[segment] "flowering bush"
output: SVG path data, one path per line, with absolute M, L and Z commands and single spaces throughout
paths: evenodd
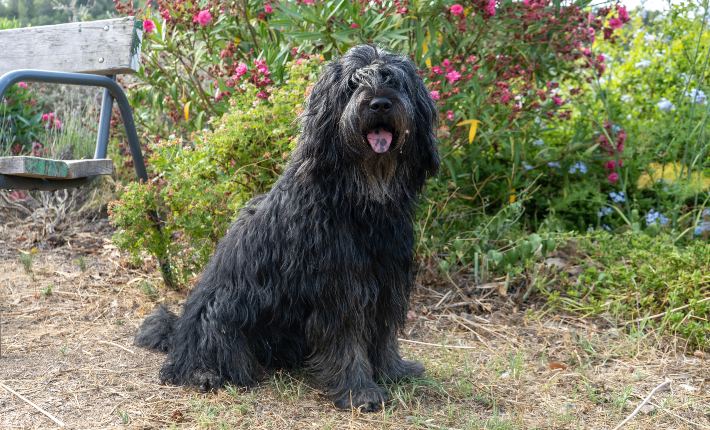
M 33 96 L 28 83 L 20 82 L 7 90 L 0 104 L 0 154 L 13 154 L 28 153 L 38 149 L 38 141 L 46 122 L 42 122 L 42 114 L 37 101 Z
M 708 63 L 710 37 L 701 6 L 688 4 L 673 7 L 667 15 L 636 15 L 628 27 L 594 44 L 593 51 L 605 57 L 606 73 L 589 84 L 583 96 L 575 99 L 571 106 L 573 120 L 548 133 L 550 141 L 557 146 L 567 145 L 569 141 L 578 142 L 591 172 L 576 182 L 573 188 L 586 191 L 557 201 L 550 206 L 560 218 L 576 222 L 579 228 L 597 225 L 610 229 L 622 226 L 654 230 L 673 229 L 690 238 L 710 191 L 709 136 L 704 124 L 708 117 L 707 91 L 710 74 Z M 608 196 L 622 193 L 625 197 L 622 202 Z
M 229 109 L 228 99 L 234 94 L 246 91 L 247 83 L 256 85 L 260 89 L 256 96 L 267 99 L 275 77 L 282 78 L 283 65 L 289 56 L 288 50 L 281 46 L 279 35 L 266 24 L 264 4 L 261 0 L 215 0 L 191 2 L 187 1 L 157 0 L 155 9 L 135 10 L 132 1 L 115 0 L 117 11 L 126 14 L 136 14 L 144 18 L 143 66 L 138 77 L 146 84 L 130 92 L 132 105 L 136 107 L 137 120 L 153 134 L 162 137 L 177 133 L 186 138 L 190 132 L 207 127 L 210 119 L 219 117 Z M 271 64 L 280 65 L 272 71 Z

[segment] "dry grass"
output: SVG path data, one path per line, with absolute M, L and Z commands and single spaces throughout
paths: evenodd
M 35 251 L 29 263 L 21 261 L 20 255 L 33 247 L 23 225 L 0 224 L 0 316 L 2 327 L 2 355 L 0 359 L 0 382 L 28 399 L 71 428 L 113 428 L 370 429 L 612 429 L 626 417 L 655 386 L 669 378 L 671 389 L 657 393 L 624 429 L 687 429 L 710 428 L 709 363 L 702 357 L 675 353 L 674 339 L 658 338 L 652 334 L 631 336 L 600 321 L 581 320 L 558 315 L 543 315 L 532 308 L 522 311 L 490 290 L 461 285 L 434 285 L 432 276 L 421 276 L 405 338 L 439 346 L 402 342 L 403 354 L 423 361 L 428 370 L 426 378 L 389 387 L 393 400 L 382 413 L 369 415 L 336 411 L 302 375 L 277 372 L 254 389 L 230 388 L 209 395 L 181 388 L 157 384 L 157 373 L 163 357 L 134 347 L 131 340 L 142 318 L 153 308 L 157 296 L 174 305 L 184 297 L 158 289 L 158 274 L 152 267 L 132 268 L 111 243 L 107 232 L 66 232 L 62 247 Z M 0 428 L 51 428 L 55 423 L 27 403 L 0 387 Z M 468 291 L 475 293 L 470 305 L 461 304 Z M 440 345 L 468 346 L 473 348 L 448 348 Z

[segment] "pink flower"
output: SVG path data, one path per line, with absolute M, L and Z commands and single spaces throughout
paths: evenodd
M 454 112 L 452 110 L 448 110 L 446 113 L 446 117 L 449 121 L 453 121 L 455 117 Z
M 359 24 L 355 23 L 351 23 L 349 28 L 356 29 L 360 27 Z
M 432 67 L 432 72 L 438 75 L 439 75 L 443 74 L 443 70 L 439 66 L 436 66 Z
M 591 56 L 591 49 L 587 47 L 585 47 L 582 51 L 585 56 Z
M 554 103 L 556 106 L 560 106 L 564 103 L 561 97 L 557 96 L 553 96 L 552 99 Z
M 270 72 L 266 63 L 265 60 L 255 60 L 254 62 L 258 72 L 266 76 L 270 76 Z
M 630 21 L 630 17 L 627 10 L 625 6 L 617 5 L 617 9 L 619 17 L 620 20 L 624 23 Z
M 268 3 L 266 3 L 264 7 L 264 9 L 265 13 L 269 14 L 273 13 L 273 7 Z
M 605 163 L 605 168 L 610 171 L 612 171 L 616 169 L 617 164 L 616 160 L 610 160 Z M 623 166 L 623 160 L 620 159 L 618 162 L 618 166 L 621 167 Z
M 143 30 L 146 34 L 150 34 L 151 33 L 156 29 L 156 25 L 155 24 L 152 20 L 148 19 L 147 19 L 143 21 Z
M 268 99 L 269 95 L 268 93 L 264 91 L 260 91 L 257 95 L 258 98 L 263 99 Z
M 461 78 L 461 74 L 459 72 L 455 70 L 451 70 L 446 74 L 446 78 L 449 83 L 449 84 L 453 84 Z
M 446 68 L 449 68 L 451 65 L 451 63 L 449 59 L 445 59 L 442 61 L 442 65 Z
M 22 81 L 20 82 L 18 82 L 17 85 L 19 88 L 26 89 L 28 88 L 28 84 L 26 82 Z
M 165 9 L 160 9 L 159 14 L 160 12 L 161 17 L 166 21 L 170 21 L 171 17 L 169 10 Z
M 611 18 L 609 21 L 609 26 L 613 29 L 619 29 L 623 26 L 623 22 L 618 18 Z
M 212 16 L 209 10 L 205 9 L 196 14 L 193 18 L 193 22 L 195 22 L 204 27 L 208 25 L 212 20 Z
M 439 91 L 434 90 L 430 92 L 431 98 L 436 101 L 440 99 L 440 95 Z
M 49 114 L 46 113 L 42 114 L 41 119 L 41 120 L 45 122 L 49 120 Z
M 311 6 L 315 4 L 315 0 L 301 0 L 301 3 Z
M 248 70 L 248 66 L 244 63 L 240 62 L 235 68 L 235 76 L 238 78 L 246 74 Z
M 495 16 L 496 12 L 496 7 L 495 0 L 489 0 L 484 10 L 486 16 L 491 17 Z
M 464 11 L 464 9 L 462 5 L 458 4 L 455 4 L 451 6 L 449 10 L 452 14 L 456 16 L 460 16 L 463 15 Z
M 618 173 L 614 172 L 613 172 L 608 175 L 608 179 L 611 184 L 615 183 L 619 180 L 619 176 Z
M 53 125 L 55 129 L 60 130 L 61 130 L 62 126 L 62 122 L 58 119 L 55 119 Z

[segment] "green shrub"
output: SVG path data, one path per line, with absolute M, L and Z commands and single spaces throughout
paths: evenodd
M 110 205 L 111 220 L 118 229 L 113 239 L 121 248 L 129 250 L 137 257 L 146 250 L 160 259 L 167 258 L 171 259 L 178 283 L 184 284 L 204 265 L 240 207 L 254 195 L 268 190 L 280 173 L 298 134 L 296 115 L 304 101 L 307 87 L 314 79 L 318 61 L 312 60 L 288 68 L 289 77 L 288 84 L 276 88 L 268 101 L 255 102 L 256 87 L 251 87 L 232 98 L 230 111 L 213 124 L 215 130 L 195 133 L 192 140 L 175 138 L 162 141 L 154 146 L 148 164 L 154 179 L 147 184 L 135 183 L 127 185 L 119 201 Z M 156 210 L 163 220 L 162 231 L 157 231 L 148 213 Z

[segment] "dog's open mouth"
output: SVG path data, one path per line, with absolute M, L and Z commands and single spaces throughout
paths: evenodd
M 387 152 L 390 147 L 393 140 L 393 133 L 388 128 L 384 127 L 376 127 L 367 132 L 366 137 L 367 141 L 375 152 L 379 154 Z

